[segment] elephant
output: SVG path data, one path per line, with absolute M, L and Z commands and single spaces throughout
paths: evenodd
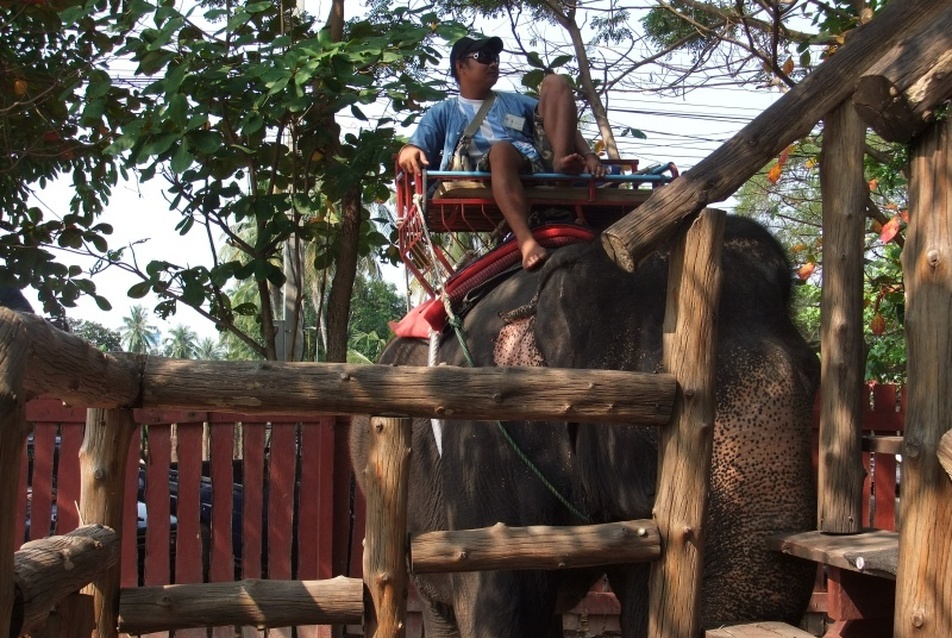
M 810 443 L 812 405 L 819 380 L 819 360 L 791 321 L 792 270 L 781 246 L 760 224 L 744 217 L 728 216 L 724 233 L 722 293 L 718 308 L 715 429 L 700 609 L 702 626 L 764 619 L 798 623 L 807 605 L 816 567 L 805 561 L 767 550 L 767 536 L 815 529 L 816 495 Z M 561 422 L 446 422 L 436 430 L 428 419 L 413 420 L 408 531 L 479 528 L 501 522 L 511 526 L 579 524 L 651 518 L 657 476 L 657 429 L 652 427 Z M 463 333 L 474 366 L 520 365 L 660 372 L 667 273 L 667 248 L 662 247 L 630 273 L 615 266 L 597 241 L 556 249 L 541 270 L 515 272 L 473 304 L 463 318 Z M 620 602 L 624 637 L 647 635 L 647 563 L 586 570 L 542 571 L 518 570 L 411 576 L 422 601 L 426 637 L 486 637 L 563 636 L 559 614 L 585 593 L 594 579 L 605 574 Z M 381 364 L 427 365 L 427 343 L 421 339 L 397 338 L 383 351 Z M 368 420 L 360 417 L 352 424 L 350 445 L 354 468 L 363 468 L 367 457 Z M 469 366 L 459 339 L 449 330 L 440 335 L 439 362 Z M 525 455 L 552 487 L 548 487 L 520 456 Z M 505 441 L 503 426 L 519 449 Z

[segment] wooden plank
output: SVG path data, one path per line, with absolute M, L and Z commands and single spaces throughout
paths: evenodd
M 335 445 L 335 418 L 326 416 L 316 427 L 320 437 L 319 454 L 319 520 L 315 527 L 319 535 L 317 540 L 318 552 L 318 578 L 328 578 L 333 575 L 334 530 L 336 521 L 334 505 Z
M 334 515 L 332 573 L 339 573 L 359 577 L 362 573 L 359 544 L 363 537 L 364 521 L 364 501 L 362 493 L 357 489 L 349 452 L 349 439 L 350 417 L 341 416 L 334 419 L 333 495 Z
M 73 530 L 80 526 L 78 507 L 81 496 L 81 474 L 79 452 L 83 442 L 85 421 L 85 414 L 80 422 L 60 422 L 60 441 L 57 474 L 57 489 L 56 497 L 57 511 L 56 534 L 64 534 Z
M 297 578 L 309 580 L 324 577 L 319 572 L 318 564 L 320 532 L 319 528 L 320 510 L 320 469 L 321 433 L 319 424 L 302 424 L 300 435 L 301 439 L 300 460 L 300 499 L 297 522 L 298 530 L 297 543 L 298 555 Z
M 892 621 L 895 608 L 895 581 L 881 578 L 870 578 L 853 571 L 830 567 L 828 571 L 828 579 L 827 614 L 835 620 L 883 619 Z
M 144 568 L 144 585 L 158 585 L 170 583 L 170 562 L 169 558 L 170 538 L 170 502 L 169 475 L 171 456 L 171 424 L 148 424 L 146 433 L 148 454 L 146 461 L 146 485 L 145 500 L 147 515 L 147 523 Z
M 292 576 L 291 554 L 294 525 L 295 479 L 297 463 L 297 423 L 272 423 L 268 465 L 268 499 L 267 508 L 268 568 L 267 573 L 269 579 L 291 580 Z M 291 638 L 292 626 L 271 626 L 268 630 L 268 638 Z
M 24 444 L 21 452 L 19 477 L 15 504 L 14 545 L 14 550 L 18 549 L 24 541 L 25 535 L 25 529 L 28 501 L 29 469 L 29 453 L 26 445 Z
M 265 424 L 245 422 L 241 424 L 243 444 L 242 484 L 243 482 L 241 568 L 242 578 L 262 578 L 262 531 L 264 492 L 263 486 L 264 466 Z
M 57 433 L 57 424 L 45 422 L 34 424 L 33 433 L 33 448 L 34 452 L 30 512 L 30 524 L 29 541 L 49 536 L 51 532 L 53 493 L 53 464 L 55 440 Z
M 209 573 L 209 581 L 214 582 L 230 581 L 236 579 L 233 545 L 234 501 L 233 497 L 234 469 L 232 461 L 235 429 L 234 422 L 211 422 L 209 426 L 211 443 L 210 466 L 212 490 L 211 549 Z
M 268 578 L 285 580 L 292 578 L 291 563 L 292 531 L 294 524 L 294 502 L 296 463 L 296 424 L 271 424 L 271 435 L 268 453 L 268 482 L 267 511 L 268 565 L 267 572 Z
M 889 530 L 896 530 L 897 475 L 896 471 L 897 461 L 894 454 L 873 454 L 873 490 L 875 501 L 873 512 L 872 526 L 878 529 Z
M 201 506 L 200 502 L 202 462 L 201 456 L 203 422 L 175 422 L 177 445 L 178 471 L 178 488 L 176 508 L 177 524 L 175 543 L 175 583 L 195 583 L 202 582 L 204 577 L 203 552 L 203 535 L 200 522 Z
M 120 587 L 132 587 L 140 585 L 138 534 L 138 487 L 141 451 L 141 427 L 134 426 L 129 434 L 129 441 L 125 467 L 125 487 L 123 491 L 123 498 L 120 570 Z
M 811 634 L 785 623 L 777 622 L 758 622 L 756 623 L 723 627 L 705 631 L 705 638 L 814 638 Z
M 902 436 L 882 435 L 871 434 L 863 437 L 863 447 L 864 451 L 880 454 L 902 454 Z
M 895 578 L 899 536 L 896 532 L 881 530 L 867 530 L 857 534 L 847 535 L 830 535 L 817 531 L 812 531 L 795 534 L 774 536 L 768 539 L 768 548 L 819 563 L 876 576 L 887 578 Z
M 904 431 L 906 409 L 905 400 L 906 392 L 893 384 L 872 384 L 871 389 L 870 405 L 864 415 L 864 429 L 879 432 L 891 432 L 895 433 Z

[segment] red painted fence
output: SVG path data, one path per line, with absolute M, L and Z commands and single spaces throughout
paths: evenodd
M 130 447 L 126 480 L 122 542 L 122 586 L 228 581 L 246 578 L 317 579 L 350 572 L 360 564 L 360 556 L 351 556 L 349 539 L 354 525 L 362 525 L 352 485 L 346 435 L 348 420 L 333 416 L 273 417 L 258 415 L 135 410 L 135 417 L 140 426 Z M 69 531 L 81 524 L 77 506 L 80 496 L 79 451 L 83 438 L 87 410 L 64 406 L 58 401 L 40 399 L 27 404 L 27 419 L 33 423 L 33 433 L 26 445 L 16 517 L 19 537 L 28 540 Z

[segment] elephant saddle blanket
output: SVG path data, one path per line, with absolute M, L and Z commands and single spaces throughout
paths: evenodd
M 455 313 L 462 302 L 476 290 L 491 287 L 502 280 L 501 275 L 520 268 L 521 258 L 515 238 L 511 238 L 455 273 L 448 279 L 443 287 L 444 295 Z M 443 299 L 437 298 L 427 301 L 414 308 L 401 320 L 388 323 L 396 336 L 411 338 L 427 338 L 431 330 L 439 332 L 444 328 L 448 315 Z M 591 241 L 595 236 L 594 230 L 575 224 L 550 224 L 533 229 L 533 235 L 540 244 L 550 250 L 577 243 Z

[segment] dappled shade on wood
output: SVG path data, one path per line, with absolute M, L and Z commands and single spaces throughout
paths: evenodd
M 660 555 L 660 540 L 656 525 L 650 520 L 633 521 L 569 527 L 544 526 L 510 527 L 501 523 L 491 527 L 478 529 L 429 532 L 412 535 L 410 557 L 411 571 L 417 573 L 451 572 L 494 569 L 558 569 L 656 560 Z

